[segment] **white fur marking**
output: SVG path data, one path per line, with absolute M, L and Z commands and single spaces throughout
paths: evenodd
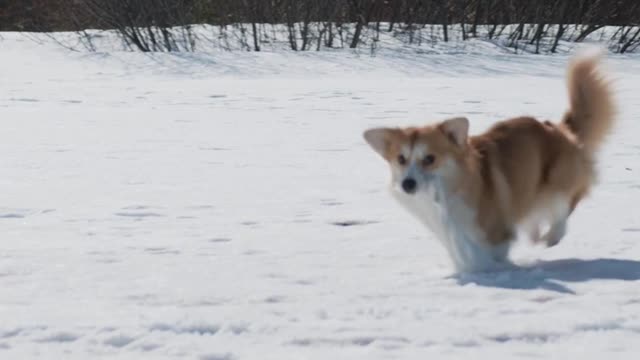
M 449 194 L 439 177 L 434 177 L 429 183 L 419 183 L 417 193 L 409 195 L 396 188 L 393 193 L 398 201 L 402 204 L 415 216 L 425 224 L 444 245 L 452 259 L 455 267 L 459 271 L 485 270 L 495 266 L 497 261 L 505 260 L 508 250 L 508 244 L 496 248 L 484 243 L 484 233 L 476 224 L 475 213 L 459 196 Z
M 520 225 L 524 229 L 529 232 L 534 241 L 543 241 L 549 246 L 554 246 L 563 238 L 566 233 L 567 225 L 567 220 L 570 210 L 568 197 L 562 193 L 546 198 L 537 205 Z M 540 238 L 540 227 L 549 227 L 548 231 Z

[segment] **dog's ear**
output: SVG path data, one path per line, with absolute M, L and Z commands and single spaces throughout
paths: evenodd
M 458 117 L 443 121 L 439 126 L 440 130 L 455 144 L 462 147 L 466 145 L 468 136 L 469 126 L 469 120 L 465 117 Z
M 373 129 L 366 130 L 363 135 L 368 144 L 379 154 L 384 158 L 386 158 L 389 147 L 394 137 L 398 134 L 399 130 L 390 128 L 371 128 Z

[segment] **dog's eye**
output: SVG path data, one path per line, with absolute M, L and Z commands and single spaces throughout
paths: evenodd
M 397 159 L 398 163 L 401 165 L 405 165 L 407 161 L 404 155 L 400 154 Z
M 428 166 L 432 165 L 435 161 L 435 156 L 430 154 L 424 157 L 422 161 L 423 166 Z

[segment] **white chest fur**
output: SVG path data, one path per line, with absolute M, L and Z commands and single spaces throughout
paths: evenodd
M 497 248 L 489 245 L 485 242 L 483 231 L 477 225 L 475 211 L 466 204 L 459 196 L 448 194 L 444 185 L 439 180 L 435 180 L 414 194 L 409 194 L 393 189 L 392 192 L 398 201 L 429 228 L 445 247 L 458 271 L 470 271 L 485 270 L 493 267 L 497 264 L 496 260 L 500 260 L 506 256 L 507 248 L 501 247 Z

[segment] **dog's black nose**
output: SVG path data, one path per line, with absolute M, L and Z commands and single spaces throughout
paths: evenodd
M 402 188 L 403 188 L 405 192 L 410 193 L 410 194 L 415 192 L 417 184 L 415 180 L 411 178 L 407 178 L 403 180 L 402 184 Z

